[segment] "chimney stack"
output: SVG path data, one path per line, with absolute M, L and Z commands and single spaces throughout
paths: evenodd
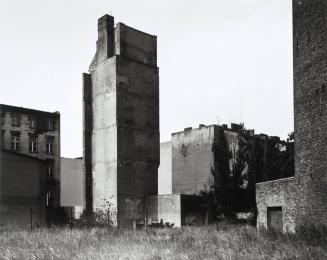
M 114 17 L 110 16 L 107 14 L 102 17 L 98 19 L 98 30 L 97 51 L 97 63 L 99 63 L 110 57 L 114 56 L 114 48 L 115 50 L 114 43 Z

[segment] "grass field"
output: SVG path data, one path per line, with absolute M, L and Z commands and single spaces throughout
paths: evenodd
M 303 230 L 296 235 L 283 235 L 258 231 L 253 227 L 222 224 L 217 226 L 199 227 L 192 227 L 181 229 L 142 230 L 138 231 L 127 230 L 85 229 L 40 229 L 33 232 L 15 229 L 4 229 L 0 231 L 0 259 L 127 259 L 257 259 L 327 259 L 327 233 L 325 229 L 320 230 L 312 229 Z

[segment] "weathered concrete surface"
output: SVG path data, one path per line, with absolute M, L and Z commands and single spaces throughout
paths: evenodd
M 1 184 L 0 191 L 0 225 L 19 225 L 27 228 L 31 222 L 31 212 L 32 214 L 32 224 L 46 225 L 47 221 L 46 208 L 46 174 L 47 164 L 45 161 L 25 155 L 19 154 L 3 150 L 0 153 L 1 166 L 0 171 Z
M 285 209 L 283 213 L 284 223 L 283 231 L 287 230 L 286 224 L 292 230 L 301 225 L 327 225 L 327 92 L 326 88 L 327 76 L 327 2 L 322 0 L 293 0 L 293 48 L 294 92 L 295 154 L 295 174 L 294 181 L 287 182 L 285 187 L 283 179 L 275 184 L 272 192 L 269 184 L 257 184 L 257 201 L 259 214 L 258 225 L 266 225 L 266 206 L 270 204 L 281 206 Z
M 111 210 L 116 211 L 117 225 L 131 224 L 133 219 L 138 219 L 144 217 L 144 198 L 148 195 L 157 194 L 158 177 L 157 173 L 159 162 L 159 82 L 158 69 L 156 65 L 156 37 L 139 31 L 120 23 L 114 28 L 113 17 L 106 15 L 98 20 L 98 37 L 96 54 L 90 66 L 90 74 L 84 74 L 84 123 L 85 177 L 86 187 L 85 191 L 86 209 L 89 213 L 101 205 L 103 199 L 110 200 L 113 205 Z M 86 155 L 92 146 L 91 154 L 87 159 Z M 91 160 L 92 170 L 89 165 Z
M 1 117 L 1 127 L 2 149 L 9 150 L 11 149 L 11 138 L 14 133 L 20 136 L 19 146 L 19 150 L 14 152 L 49 161 L 48 162 L 48 166 L 52 169 L 53 176 L 58 183 L 54 191 L 54 207 L 60 207 L 60 115 L 58 111 L 53 113 L 19 107 L 4 105 L 0 105 Z M 37 152 L 29 152 L 29 139 L 30 135 L 34 136 L 38 139 L 37 146 Z M 47 154 L 46 149 L 46 137 L 52 137 L 54 141 L 54 154 Z M 18 116 L 19 120 L 19 126 L 12 126 L 12 116 Z M 36 120 L 36 126 L 32 128 L 30 126 L 30 120 L 32 119 Z M 51 131 L 48 126 L 49 120 L 52 120 L 54 128 Z
M 230 160 L 230 170 L 232 171 L 233 160 L 236 160 L 236 155 L 238 150 L 239 138 L 239 133 L 237 130 L 226 128 L 216 125 L 204 126 L 206 125 L 200 125 L 200 127 L 195 129 L 189 128 L 184 129 L 182 132 L 173 133 L 171 142 L 172 150 L 172 193 L 177 193 L 189 195 L 198 194 L 203 191 L 209 191 L 214 182 L 214 178 L 212 174 L 212 170 L 215 166 L 215 160 L 213 150 L 213 143 L 219 146 L 222 139 L 226 140 L 226 149 L 225 153 L 229 153 L 231 155 Z M 165 185 L 165 183 L 159 183 L 159 187 Z M 219 184 L 219 180 L 217 179 L 218 184 Z
M 64 158 L 62 156 L 61 161 L 61 206 L 67 207 L 70 206 L 74 207 L 77 206 L 83 206 L 84 202 L 83 195 L 83 184 L 84 186 L 83 177 L 83 162 L 82 158 L 80 159 Z
M 165 142 L 160 144 L 160 165 L 158 171 L 158 195 L 171 194 L 172 194 L 172 143 L 170 142 Z
M 205 190 L 209 190 L 214 181 L 212 173 L 211 175 L 211 170 L 214 166 L 214 158 L 212 150 L 212 145 L 217 135 L 218 126 L 213 125 L 209 126 L 205 126 L 195 129 L 186 129 L 182 132 L 174 133 L 172 135 L 172 193 L 191 194 L 197 194 Z

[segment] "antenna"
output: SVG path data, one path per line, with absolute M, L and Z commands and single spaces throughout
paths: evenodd
M 220 116 L 216 116 L 217 121 L 217 125 L 219 125 L 220 118 L 218 117 Z

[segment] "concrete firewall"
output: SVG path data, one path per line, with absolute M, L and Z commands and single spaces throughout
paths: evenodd
M 89 69 L 89 74 L 83 73 L 84 113 L 84 141 L 85 201 L 86 213 L 90 214 L 100 207 L 104 199 L 112 202 L 112 209 L 114 213 L 115 223 L 120 226 L 131 225 L 132 221 L 143 218 L 145 209 L 144 200 L 147 195 L 157 195 L 159 156 L 159 70 L 157 66 L 157 37 L 118 23 L 114 28 L 114 18 L 106 14 L 98 20 L 98 36 L 96 53 Z

